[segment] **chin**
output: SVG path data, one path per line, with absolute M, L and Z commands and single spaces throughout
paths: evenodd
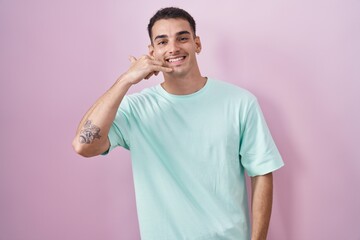
M 181 69 L 179 69 L 173 68 L 173 71 L 169 73 L 170 75 L 175 76 L 183 76 L 187 75 L 188 72 Z

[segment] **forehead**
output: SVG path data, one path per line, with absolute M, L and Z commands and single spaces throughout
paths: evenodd
M 168 37 L 175 36 L 177 32 L 186 31 L 192 33 L 192 30 L 190 25 L 188 21 L 183 19 L 177 18 L 173 18 L 171 19 L 163 19 L 156 21 L 152 28 L 152 37 L 154 40 L 156 36 L 163 35 L 167 35 Z

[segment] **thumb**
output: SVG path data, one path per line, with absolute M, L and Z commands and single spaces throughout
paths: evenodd
M 137 59 L 133 56 L 129 56 L 129 58 L 128 58 L 132 64 L 133 63 L 137 61 Z

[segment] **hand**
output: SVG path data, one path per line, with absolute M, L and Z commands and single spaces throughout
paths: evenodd
M 138 59 L 132 56 L 128 57 L 131 62 L 131 66 L 126 73 L 128 77 L 132 80 L 130 80 L 132 84 L 135 84 L 139 82 L 144 79 L 148 79 L 153 75 L 158 75 L 159 71 L 166 72 L 171 72 L 172 70 L 171 68 L 165 67 L 163 66 L 163 62 L 156 60 L 153 58 L 147 55 L 143 55 Z

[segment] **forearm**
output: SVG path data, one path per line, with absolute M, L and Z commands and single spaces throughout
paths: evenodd
M 153 74 L 157 75 L 160 71 L 165 72 L 171 72 L 172 68 L 164 67 L 162 61 L 156 60 L 148 55 L 144 55 L 138 59 L 132 56 L 128 59 L 131 61 L 131 65 L 127 72 L 125 72 L 105 94 L 97 100 L 95 104 L 90 108 L 81 121 L 78 127 L 76 135 L 73 141 L 73 146 L 76 152 L 83 156 L 88 157 L 99 155 L 107 150 L 109 146 L 108 134 L 113 121 L 114 121 L 118 108 L 123 98 L 128 90 L 133 84 L 137 84 L 144 79 L 149 79 Z
M 251 240 L 265 240 L 267 236 L 268 229 L 270 220 L 272 205 L 273 183 L 272 173 L 261 176 L 256 176 L 251 178 L 252 192 L 252 231 Z
M 86 112 L 79 125 L 73 142 L 73 146 L 76 152 L 85 157 L 89 157 L 98 155 L 106 151 L 109 146 L 108 134 L 112 123 L 116 115 L 117 110 L 123 98 L 132 84 L 127 79 L 125 75 L 122 75 L 108 91 L 96 101 L 94 105 Z

